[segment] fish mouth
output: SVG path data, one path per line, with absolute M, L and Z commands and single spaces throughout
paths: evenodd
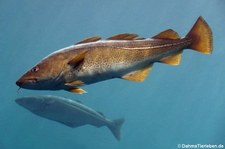
M 16 81 L 16 85 L 20 87 L 22 87 L 29 84 L 33 84 L 37 82 L 39 80 L 36 78 L 32 78 L 26 79 L 20 78 L 20 79 Z

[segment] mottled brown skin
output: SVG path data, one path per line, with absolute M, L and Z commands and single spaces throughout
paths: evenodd
M 137 67 L 142 68 L 149 65 L 154 62 L 160 61 L 162 58 L 177 52 L 181 50 L 190 44 L 192 40 L 184 38 L 185 39 L 173 40 L 157 40 L 147 39 L 139 41 L 101 41 L 98 43 L 87 45 L 85 45 L 81 48 L 85 49 L 89 49 L 89 52 L 87 53 L 82 66 L 81 72 L 78 73 L 80 77 L 86 79 L 85 84 L 89 84 L 94 83 L 95 79 L 99 79 L 95 77 L 89 78 L 88 74 L 91 75 L 102 75 L 99 81 L 106 79 L 114 78 L 118 78 L 132 71 L 137 70 Z M 156 46 L 163 46 L 165 47 L 156 48 Z M 121 69 L 117 68 L 121 65 Z M 131 48 L 133 49 L 126 49 Z
M 83 44 L 76 46 L 76 45 L 50 55 L 44 59 L 32 69 L 25 74 L 22 78 L 24 79 L 30 80 L 34 79 L 38 80 L 42 78 L 46 79 L 40 80 L 43 84 L 43 88 L 47 88 L 50 84 L 52 88 L 55 85 L 55 89 L 60 88 L 66 82 L 70 82 L 76 80 L 82 80 L 85 84 L 89 84 L 108 79 L 113 78 L 117 78 L 133 70 L 128 68 L 135 63 L 135 65 L 143 65 L 144 61 L 146 66 L 154 62 L 158 61 L 162 58 L 168 56 L 171 52 L 176 53 L 176 51 L 180 50 L 190 44 L 190 40 L 183 38 L 185 39 L 173 40 L 155 40 L 149 39 L 134 41 L 101 41 L 93 43 Z M 67 64 L 76 56 L 80 54 L 80 51 L 88 51 L 81 66 L 75 70 L 71 70 L 71 66 Z M 119 70 L 116 67 L 115 70 L 111 68 L 120 66 L 124 68 Z M 45 80 L 49 80 L 50 78 L 53 81 L 47 82 L 48 85 L 44 84 Z M 89 78 L 89 76 L 101 76 L 101 78 L 97 78 L 95 77 Z M 155 48 L 155 46 L 166 46 L 162 48 Z M 125 49 L 127 48 L 135 48 L 133 49 Z M 37 73 L 34 69 L 38 69 Z M 136 51 L 135 47 L 139 48 Z M 61 85 L 61 80 L 63 82 Z
M 72 74 L 73 73 L 69 71 L 70 69 L 70 65 L 69 67 L 68 62 L 71 58 L 72 59 L 71 55 L 66 52 L 58 52 L 52 54 L 45 58 L 30 70 L 23 75 L 17 82 L 17 85 L 24 88 L 30 88 L 40 90 L 46 89 L 49 90 L 55 90 L 62 89 L 63 86 L 65 81 L 69 79 Z M 77 50 L 76 53 L 80 53 Z M 74 51 L 73 54 L 75 54 Z
M 42 90 L 56 90 L 63 89 L 78 93 L 82 93 L 85 91 L 77 90 L 77 87 L 86 84 L 92 84 L 97 82 L 114 78 L 122 78 L 133 81 L 143 81 L 149 72 L 151 67 L 154 62 L 161 62 L 169 64 L 179 64 L 180 58 L 176 58 L 177 62 L 169 58 L 176 55 L 180 55 L 183 49 L 188 48 L 207 54 L 211 53 L 212 49 L 212 34 L 211 30 L 202 17 L 199 17 L 192 29 L 184 38 L 180 38 L 177 33 L 171 30 L 167 30 L 151 38 L 141 39 L 136 38 L 137 34 L 121 34 L 110 38 L 110 40 L 99 40 L 101 37 L 93 37 L 80 42 L 78 44 L 56 51 L 45 58 L 32 69 L 26 73 L 17 81 L 17 85 L 23 88 Z M 135 76 L 128 76 L 131 74 L 135 74 Z M 167 58 L 167 62 L 162 61 Z M 146 71 L 138 72 L 140 70 L 144 70 Z M 117 38 L 123 38 L 121 39 L 114 40 Z

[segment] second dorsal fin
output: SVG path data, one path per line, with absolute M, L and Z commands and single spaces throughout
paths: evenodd
M 136 38 L 137 37 L 139 36 L 137 34 L 133 34 L 125 33 L 123 34 L 119 34 L 112 36 L 106 39 L 109 40 L 132 40 Z
M 177 32 L 176 32 L 171 29 L 167 29 L 169 30 L 166 30 L 152 37 L 152 38 L 157 39 L 179 39 L 180 37 Z
M 92 36 L 94 37 L 90 37 L 83 40 L 75 44 L 75 45 L 83 43 L 94 42 L 100 40 L 102 38 L 99 36 Z

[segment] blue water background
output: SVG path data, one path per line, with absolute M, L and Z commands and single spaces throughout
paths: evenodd
M 0 90 L 1 94 L 0 107 L 0 149 L 63 149 L 138 149 L 176 149 L 178 144 L 225 144 L 225 27 L 225 0 L 191 0 L 187 1 L 175 0 L 115 0 L 111 1 L 97 0 L 67 0 L 63 1 L 57 0 L 0 0 Z M 118 79 L 106 81 L 84 87 L 88 94 L 78 95 L 63 91 L 35 91 L 22 89 L 17 93 L 18 88 L 15 84 L 16 80 L 26 71 L 47 55 L 56 50 L 73 44 L 84 38 L 96 35 L 100 35 L 104 38 L 120 33 L 136 33 L 143 37 L 150 37 L 168 28 L 174 29 L 182 36 L 186 35 L 200 14 L 206 20 L 213 30 L 214 46 L 212 55 L 206 55 L 190 50 L 185 50 L 182 55 L 182 63 L 177 67 L 157 63 L 144 83 L 136 83 Z M 18 97 L 32 95 L 47 95 L 51 94 L 80 100 L 87 105 L 102 112 L 110 119 L 122 117 L 126 119 L 121 131 L 121 142 L 116 141 L 109 130 L 105 127 L 99 129 L 92 126 L 85 126 L 73 129 L 58 123 L 44 119 L 33 114 L 16 104 L 14 100 Z

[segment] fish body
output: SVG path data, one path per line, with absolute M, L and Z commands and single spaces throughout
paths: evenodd
M 16 102 L 33 113 L 40 116 L 51 120 L 56 121 L 70 127 L 74 128 L 88 124 L 97 127 L 107 126 L 118 140 L 120 139 L 120 128 L 124 121 L 124 119 L 111 120 L 106 118 L 101 112 L 98 112 L 89 107 L 84 105 L 77 101 L 61 97 L 56 96 L 52 96 L 48 95 L 50 96 L 36 96 L 24 97 L 16 99 Z
M 92 84 L 98 82 L 115 78 L 120 78 L 132 81 L 141 82 L 147 77 L 154 63 L 157 62 L 173 65 L 177 65 L 180 63 L 182 51 L 185 49 L 190 49 L 207 54 L 212 53 L 212 31 L 202 17 L 200 16 L 190 31 L 185 37 L 181 38 L 179 36 L 176 32 L 170 29 L 162 32 L 150 38 L 138 38 L 136 34 L 121 34 L 113 36 L 105 40 L 100 40 L 100 37 L 96 36 L 86 39 L 74 45 L 62 49 L 52 53 L 25 74 L 16 82 L 18 86 L 29 89 L 46 90 L 58 90 L 62 89 L 80 94 L 86 92 L 82 89 L 79 86 Z

